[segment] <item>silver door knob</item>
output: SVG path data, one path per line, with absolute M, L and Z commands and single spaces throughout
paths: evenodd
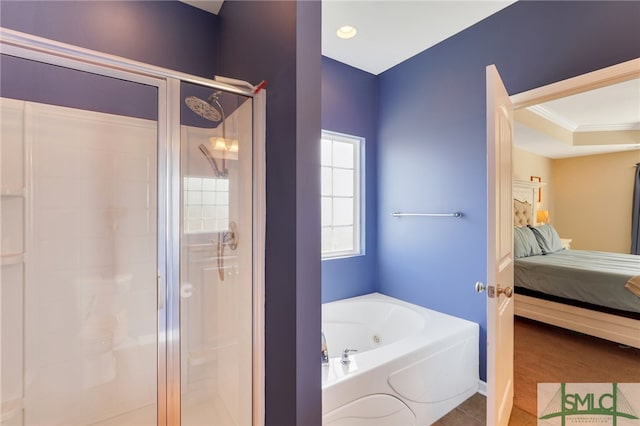
M 485 291 L 486 287 L 483 282 L 477 281 L 475 284 L 475 291 L 479 293 Z

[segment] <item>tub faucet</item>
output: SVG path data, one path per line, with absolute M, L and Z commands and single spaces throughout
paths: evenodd
M 325 336 L 323 332 L 321 332 L 321 362 L 322 366 L 329 365 L 329 359 L 327 345 Z
M 342 353 L 341 359 L 341 363 L 345 365 L 350 363 L 351 361 L 349 357 L 349 352 L 357 352 L 357 350 L 355 349 L 344 349 Z

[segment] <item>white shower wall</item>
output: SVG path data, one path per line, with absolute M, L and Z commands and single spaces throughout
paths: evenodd
M 2 368 L 15 373 L 5 381 L 3 374 L 2 402 L 22 400 L 24 424 L 68 425 L 93 423 L 125 411 L 154 403 L 156 398 L 156 163 L 157 125 L 151 121 L 34 103 L 2 99 L 3 128 L 13 129 L 9 138 L 3 137 L 2 154 L 3 190 L 23 190 L 26 208 L 20 218 L 9 202 L 19 197 L 3 197 L 3 212 L 13 216 L 10 223 L 3 223 L 3 254 L 17 252 L 22 244 L 24 256 L 21 264 L 3 266 L 2 301 L 16 311 L 9 331 L 3 314 L 3 347 L 12 352 L 12 361 L 2 360 L 24 368 Z
M 2 279 L 1 284 L 2 372 L 0 393 L 4 425 L 155 424 L 157 388 L 157 220 L 157 123 L 153 121 L 1 98 L 2 126 L 1 150 L 2 172 Z M 229 172 L 228 220 L 238 223 L 238 249 L 224 248 L 224 280 L 220 280 L 214 233 L 183 234 L 181 260 L 182 424 L 250 424 L 252 412 L 253 202 L 252 102 L 248 100 L 226 118 L 227 132 L 238 140 L 238 153 L 226 153 Z M 222 130 L 182 127 L 182 176 L 212 177 L 212 170 L 197 146 Z
M 0 404 L 3 425 L 22 425 L 23 370 L 24 366 L 23 338 L 24 332 L 24 285 L 25 221 L 24 212 L 25 206 L 24 139 L 23 135 L 24 107 L 21 103 L 10 101 L 0 98 L 0 115 L 2 122 L 0 137 L 0 177 L 1 199 L 0 210 L 1 222 L 0 226 L 2 263 L 0 279 L 0 321 L 2 337 L 0 348 L 0 360 L 13 368 L 4 369 L 0 375 Z

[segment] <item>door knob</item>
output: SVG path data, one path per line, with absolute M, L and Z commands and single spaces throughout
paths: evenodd
M 511 298 L 513 294 L 513 290 L 512 287 L 507 287 L 503 288 L 499 286 L 497 286 L 497 295 L 499 298 L 500 294 L 504 294 L 506 298 Z
M 513 294 L 513 290 L 511 287 L 507 287 L 503 288 L 499 286 L 484 286 L 486 285 L 478 280 L 475 284 L 475 288 L 476 292 L 481 293 L 488 289 L 488 296 L 492 298 L 494 297 L 498 297 L 503 293 L 507 298 L 511 298 Z

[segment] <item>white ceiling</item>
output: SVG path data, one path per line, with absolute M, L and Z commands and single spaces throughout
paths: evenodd
M 377 75 L 469 27 L 509 5 L 515 1 L 479 0 L 472 1 L 454 0 L 443 1 L 427 0 L 417 1 L 359 0 L 322 0 L 322 54 L 326 56 L 354 67 Z M 354 38 L 345 40 L 337 37 L 336 30 L 345 25 L 354 26 L 358 31 Z
M 570 132 L 610 132 L 602 134 L 602 142 L 594 145 L 573 145 L 559 140 L 546 133 L 516 122 L 514 128 L 514 144 L 521 149 L 551 158 L 559 158 L 615 152 L 631 149 L 640 149 L 640 78 L 627 81 L 537 105 L 529 109 L 545 119 Z M 617 139 L 621 135 L 617 131 L 637 132 L 625 134 L 634 140 L 629 144 L 629 137 L 623 140 Z
M 322 0 L 322 55 L 376 75 L 431 47 L 513 3 L 516 0 L 408 0 Z M 218 15 L 224 0 L 179 0 L 183 2 Z M 336 36 L 337 29 L 345 24 L 356 27 L 358 31 L 356 37 L 348 40 L 341 39 Z
M 516 0 L 448 0 L 444 1 L 428 0 L 322 0 L 322 55 L 370 73 L 377 75 L 448 38 L 511 4 Z M 588 131 L 626 128 L 640 129 L 640 79 L 550 102 L 537 106 L 534 111 L 570 131 Z M 525 150 L 551 158 L 558 158 L 593 154 L 640 148 L 640 145 L 618 144 L 613 141 L 599 145 L 577 146 L 561 142 L 539 131 L 514 123 L 515 145 Z M 180 0 L 186 3 L 215 14 L 219 13 L 224 0 Z M 336 37 L 336 30 L 343 25 L 355 26 L 358 31 L 356 37 L 346 40 Z

